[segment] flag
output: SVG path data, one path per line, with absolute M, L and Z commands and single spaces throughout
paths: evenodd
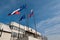
M 26 16 L 24 15 L 20 18 L 19 22 L 20 21 L 26 18 Z
M 20 14 L 20 10 L 21 12 L 25 7 L 26 9 L 26 5 L 27 4 L 23 5 L 19 8 L 11 13 L 7 14 L 10 15 L 8 16 L 16 14 Z
M 29 17 L 33 16 L 33 11 L 32 9 L 30 14 L 28 14 L 28 18 Z
M 16 14 L 20 14 L 19 10 L 21 9 L 18 9 L 14 11 L 13 12 L 8 14 L 9 16 L 12 15 Z
M 27 7 L 26 3 L 25 5 L 20 6 L 20 11 L 24 9 L 24 8 L 28 8 Z
M 33 16 L 33 11 L 32 9 L 30 14 L 28 14 L 27 18 L 31 18 L 29 17 Z M 26 18 L 26 15 L 24 15 L 20 18 L 19 22 L 20 21 Z

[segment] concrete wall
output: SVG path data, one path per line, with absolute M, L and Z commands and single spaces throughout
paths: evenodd
M 28 36 L 24 35 L 24 36 L 19 38 L 19 40 L 28 40 Z
M 35 38 L 31 36 L 30 37 L 29 35 L 28 40 L 43 40 L 41 38 L 37 39 L 39 38 Z
M 1 29 L 0 29 L 0 32 L 2 32 L 2 34 L 0 38 L 0 40 L 42 40 L 42 38 L 36 38 L 33 35 L 35 35 L 35 30 L 32 29 L 32 32 L 31 31 L 24 30 L 23 26 L 20 25 L 21 29 L 20 32 L 17 31 L 17 30 L 14 30 L 14 29 L 11 30 L 10 28 L 9 25 L 2 24 L 0 23 L 1 24 L 0 27 Z M 22 34 L 20 36 L 22 35 L 23 36 L 23 32 L 25 34 L 24 37 L 19 37 L 20 38 L 16 37 L 15 39 L 14 37 L 11 37 L 11 32 L 16 32 L 16 33 L 19 33 Z M 11 25 L 13 25 L 14 24 L 14 26 L 19 27 L 19 25 L 17 23 L 15 24 L 15 23 L 13 23 Z M 41 34 L 38 33 L 38 35 L 40 35 L 41 36 Z M 31 30 L 31 28 L 28 29 Z M 27 27 L 26 27 L 27 28 Z M 2 29 L 3 29 L 3 30 Z M 1 30 L 2 30 L 2 31 Z M 27 32 L 26 31 L 27 31 Z
M 2 34 L 0 38 L 0 40 L 10 40 L 11 36 L 11 34 L 9 33 L 2 32 Z

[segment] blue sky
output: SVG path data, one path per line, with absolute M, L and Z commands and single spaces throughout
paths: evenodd
M 25 13 L 29 13 L 31 8 L 32 10 L 33 8 L 36 22 L 37 30 L 42 33 L 42 34 L 47 36 L 49 40 L 60 40 L 59 36 L 60 38 L 60 30 L 59 32 L 60 28 L 60 0 L 0 0 L 0 22 L 6 23 L 7 24 L 12 21 L 18 22 L 19 18 L 18 19 L 18 15 L 8 16 L 6 15 L 20 7 L 22 5 L 26 3 L 28 6 L 28 8 L 23 10 L 22 12 L 21 10 L 21 15 L 19 16 L 21 16 Z M 29 26 L 32 28 L 34 28 L 34 21 L 32 16 L 30 19 L 29 17 Z M 26 21 L 25 20 L 27 19 L 25 19 L 20 22 L 20 23 L 24 25 L 26 25 Z

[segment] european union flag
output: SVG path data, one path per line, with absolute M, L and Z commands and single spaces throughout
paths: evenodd
M 20 11 L 27 7 L 26 4 L 21 6 L 20 7 Z
M 26 18 L 26 16 L 24 15 L 20 18 L 19 22 L 20 21 Z

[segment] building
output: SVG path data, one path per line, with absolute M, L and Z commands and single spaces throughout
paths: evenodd
M 30 28 L 27 27 L 22 25 L 15 22 L 11 22 L 11 23 L 7 25 L 2 23 L 0 23 L 0 40 L 43 40 L 42 37 L 41 33 L 35 31 L 34 29 Z
M 11 34 L 11 28 L 10 30 L 9 25 L 6 25 L 2 23 L 0 23 L 0 40 L 10 40 Z

